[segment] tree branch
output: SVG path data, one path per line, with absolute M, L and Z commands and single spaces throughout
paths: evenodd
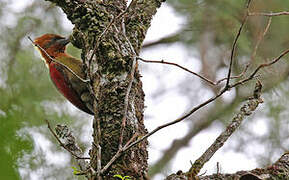
M 282 57 L 289 53 L 289 49 L 280 54 L 279 56 L 275 58 L 271 61 L 269 63 L 265 63 L 258 66 L 249 77 L 246 78 L 231 85 L 230 84 L 228 88 L 224 88 L 217 94 L 213 97 L 202 103 L 194 107 L 188 112 L 186 114 L 175 120 L 160 126 L 156 128 L 152 131 L 136 141 L 130 144 L 127 148 L 128 149 L 146 139 L 155 133 L 162 129 L 172 125 L 178 123 L 182 121 L 188 117 L 201 108 L 212 102 L 218 98 L 230 89 L 237 86 L 241 85 L 253 79 L 259 70 L 265 67 L 267 67 L 274 64 L 279 61 Z
M 224 174 L 218 173 L 211 175 L 206 176 L 202 176 L 202 175 L 197 177 L 198 180 L 238 180 L 255 180 L 276 179 L 288 179 L 289 177 L 289 153 L 287 152 L 286 152 L 273 164 L 267 167 L 263 168 L 258 168 L 248 171 L 239 171 L 233 174 Z M 181 171 L 179 171 L 175 174 L 173 174 L 167 177 L 165 180 L 181 180 L 179 179 L 186 180 L 193 180 L 186 177 L 186 174 Z
M 212 85 L 217 85 L 216 83 L 209 79 L 203 76 L 198 74 L 198 73 L 192 71 L 176 63 L 168 62 L 163 60 L 159 61 L 153 60 L 146 60 L 140 57 L 136 57 L 138 58 L 136 59 L 146 63 L 157 63 L 170 65 L 175 66 L 184 70 L 185 71 L 186 71 L 198 77 Z
M 276 16 L 289 15 L 289 12 L 288 11 L 284 11 L 282 12 L 269 13 L 257 12 L 249 12 L 249 14 L 247 15 L 252 16 L 266 16 L 271 17 Z
M 162 171 L 170 162 L 175 156 L 179 151 L 181 149 L 188 146 L 190 141 L 194 137 L 200 132 L 211 126 L 214 121 L 219 119 L 222 116 L 226 116 L 233 113 L 236 108 L 241 104 L 244 98 L 237 93 L 237 96 L 233 99 L 231 103 L 227 104 L 224 106 L 223 102 L 217 102 L 207 110 L 204 115 L 198 115 L 198 117 L 192 117 L 188 120 L 192 122 L 189 126 L 190 131 L 183 137 L 179 139 L 174 140 L 169 148 L 163 151 L 161 156 L 156 163 L 152 164 L 150 167 L 149 173 L 151 178 Z M 272 88 L 276 87 L 286 81 L 288 77 L 288 71 L 281 74 L 281 81 L 277 81 L 274 83 L 267 84 L 262 91 L 264 93 L 272 90 Z
M 248 18 L 249 9 L 251 1 L 252 0 L 248 0 L 246 7 L 246 13 L 244 17 L 240 27 L 236 36 L 233 43 L 230 57 L 230 63 L 228 72 L 226 85 L 225 88 L 228 88 L 229 86 L 231 74 L 233 61 L 234 61 L 235 51 L 237 43 L 238 40 L 240 36 L 245 23 L 246 23 L 246 22 Z
M 254 48 L 254 50 L 251 56 L 251 60 L 249 64 L 248 63 L 248 67 L 252 62 L 252 60 L 253 62 L 257 53 L 257 51 L 262 40 L 263 40 L 269 29 L 272 21 L 272 17 L 270 17 L 266 26 L 263 32 L 259 34 L 259 35 L 258 39 Z
M 289 49 L 288 49 L 284 51 L 279 55 L 279 56 L 275 58 L 271 61 L 267 63 L 260 64 L 250 75 L 249 77 L 240 81 L 239 81 L 229 87 L 234 87 L 244 83 L 254 78 L 255 76 L 259 71 L 261 69 L 265 67 L 271 66 L 272 65 L 276 63 L 283 57 L 289 53 Z
M 262 85 L 260 81 L 257 81 L 253 95 L 246 104 L 242 106 L 239 113 L 235 115 L 235 116 L 232 121 L 227 127 L 217 138 L 214 142 L 192 165 L 188 173 L 189 180 L 195 178 L 202 168 L 206 162 L 208 162 L 213 155 L 214 155 L 216 151 L 220 149 L 228 139 L 235 131 L 241 124 L 244 118 L 247 116 L 251 115 L 254 110 L 258 107 L 259 103 L 263 103 L 263 101 L 260 97 L 261 95 Z
M 251 179 L 255 180 L 272 179 L 288 179 L 289 177 L 289 168 L 288 170 L 289 164 L 289 153 L 285 152 L 275 163 L 262 169 L 261 168 L 257 168 L 250 171 L 240 171 L 233 174 L 215 174 L 208 176 L 200 176 L 200 180 L 217 180 L 221 179 L 226 180 L 236 179 L 245 180 Z
M 86 165 L 88 165 L 85 161 L 85 159 L 89 159 L 90 158 L 82 157 L 81 157 L 83 154 L 82 150 L 80 149 L 75 141 L 75 138 L 70 131 L 67 126 L 59 125 L 55 128 L 56 132 L 56 134 L 53 130 L 50 125 L 49 121 L 46 118 L 45 121 L 49 130 L 56 139 L 60 145 L 62 147 L 66 150 L 76 159 L 81 170 L 83 171 L 87 170 L 88 166 Z M 63 142 L 59 139 L 61 138 L 64 142 Z
M 175 66 L 196 76 L 210 84 L 214 86 L 219 85 L 222 81 L 227 80 L 227 78 L 223 78 L 215 82 L 199 74 L 188 69 L 187 68 L 176 63 L 174 63 L 162 60 L 161 61 L 153 60 L 146 60 L 140 57 L 136 57 L 138 58 L 136 59 L 146 63 L 154 63 L 165 64 Z M 246 72 L 248 68 L 248 64 L 247 66 L 245 66 L 244 70 L 239 75 L 235 76 L 231 76 L 230 78 L 232 79 L 241 78 Z
M 145 43 L 142 47 L 142 49 L 149 48 L 153 46 L 164 44 L 167 44 L 177 42 L 180 38 L 181 34 L 183 34 L 185 30 L 181 30 L 173 34 L 167 36 L 155 41 Z

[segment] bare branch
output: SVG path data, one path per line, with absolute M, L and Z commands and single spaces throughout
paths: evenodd
M 235 76 L 231 76 L 230 79 L 237 79 L 243 77 L 247 71 L 250 65 L 249 63 L 247 64 L 246 64 L 244 69 L 243 70 L 240 74 Z M 216 84 L 220 84 L 223 80 L 224 81 L 228 79 L 227 77 L 222 79 L 221 79 L 216 82 Z
M 199 105 L 193 108 L 188 112 L 184 115 L 171 122 L 167 123 L 156 128 L 152 131 L 146 134 L 146 135 L 132 143 L 124 150 L 126 150 L 137 144 L 146 139 L 155 133 L 164 128 L 180 122 L 187 118 L 188 117 L 201 108 L 212 102 L 218 98 L 223 94 L 229 90 L 229 89 L 243 84 L 253 79 L 259 70 L 265 67 L 267 67 L 274 64 L 287 54 L 289 53 L 289 49 L 280 54 L 279 56 L 275 58 L 271 61 L 269 63 L 265 63 L 258 66 L 255 70 L 249 77 L 235 83 L 236 84 L 230 85 L 227 89 L 226 87 L 219 92 L 218 94 Z
M 125 145 L 126 146 L 122 147 L 123 140 L 127 117 L 127 113 L 129 101 L 129 96 L 132 86 L 133 81 L 134 79 L 134 75 L 136 71 L 136 66 L 137 62 L 136 56 L 136 52 L 135 52 L 133 47 L 126 35 L 125 31 L 123 32 L 126 40 L 129 45 L 132 52 L 133 62 L 131 69 L 129 80 L 129 82 L 126 93 L 124 105 L 125 105 L 123 115 L 121 127 L 121 131 L 119 143 L 119 148 L 117 152 L 104 167 L 101 171 L 100 173 L 102 173 L 106 171 L 110 166 L 122 153 L 123 152 L 127 150 L 127 146 L 136 138 L 137 134 L 134 134 L 131 138 Z M 122 28 L 125 30 L 125 27 Z M 117 27 L 116 30 L 117 31 L 118 31 Z M 133 2 L 134 1 L 130 2 L 133 3 Z
M 253 53 L 252 53 L 250 62 L 247 64 L 246 65 L 244 69 L 239 75 L 230 77 L 230 79 L 240 78 L 240 77 L 244 76 L 248 69 L 255 57 L 259 46 L 264 37 L 268 31 L 272 21 L 272 18 L 270 18 L 266 27 L 262 34 L 260 34 L 260 35 L 254 49 Z M 218 84 L 222 81 L 226 80 L 228 78 L 224 78 L 222 79 L 218 81 L 217 80 L 217 84 Z
M 198 77 L 212 85 L 217 85 L 216 83 L 209 79 L 203 76 L 199 75 L 199 74 L 188 69 L 180 65 L 175 63 L 169 62 L 163 60 L 159 61 L 149 60 L 142 59 L 144 58 L 137 57 L 137 60 L 139 60 L 146 63 L 158 63 L 172 65 L 180 68 L 196 76 L 198 76 Z
M 82 151 L 78 146 L 75 141 L 75 139 L 71 132 L 68 128 L 67 126 L 57 125 L 56 130 L 56 134 L 53 130 L 50 125 L 49 121 L 46 118 L 45 121 L 49 130 L 59 143 L 61 147 L 62 147 L 66 150 L 76 159 L 81 170 L 83 171 L 87 169 L 87 164 L 85 161 L 85 159 L 89 159 L 91 158 L 81 157 L 83 153 L 82 152 Z M 61 137 L 64 141 L 64 144 L 60 139 Z
M 266 16 L 270 17 L 277 16 L 285 15 L 289 15 L 289 12 L 288 11 L 284 11 L 282 12 L 269 13 L 257 12 L 251 12 L 247 15 L 252 16 Z
M 168 62 L 163 60 L 159 61 L 153 60 L 146 60 L 140 57 L 136 57 L 138 58 L 136 59 L 146 63 L 157 63 L 170 65 L 178 67 L 198 77 L 212 85 L 218 85 L 223 81 L 228 79 L 226 78 L 224 78 L 219 80 L 215 82 L 199 74 L 188 69 L 187 68 L 176 63 Z M 246 72 L 249 66 L 250 65 L 246 65 L 244 69 L 240 74 L 235 76 L 231 76 L 230 79 L 232 79 L 241 78 Z
M 254 60 L 257 53 L 257 51 L 262 40 L 263 40 L 269 29 L 272 21 L 272 17 L 270 17 L 268 21 L 267 25 L 264 30 L 263 33 L 260 34 L 258 38 L 257 42 L 254 48 L 254 50 L 251 56 L 251 60 L 250 63 Z
M 103 169 L 101 169 L 101 161 L 100 154 L 101 148 L 98 142 L 100 141 L 100 127 L 99 120 L 96 124 L 96 127 L 98 132 L 97 135 L 98 141 L 95 145 L 99 154 L 98 153 L 97 160 L 97 178 L 100 178 L 100 175 L 109 168 L 112 163 L 117 159 L 123 150 L 123 147 L 122 147 L 124 132 L 126 124 L 128 107 L 129 101 L 129 96 L 134 78 L 134 76 L 136 69 L 136 52 L 135 52 L 133 47 L 130 42 L 126 36 L 125 31 L 125 27 L 123 27 L 123 34 L 126 40 L 130 47 L 132 54 L 132 58 L 133 60 L 131 70 L 129 77 L 129 81 L 125 97 L 124 104 L 124 108 L 120 135 L 119 148 L 117 152 L 113 158 L 105 165 Z M 109 24 L 96 40 L 96 44 L 94 47 L 93 52 L 88 62 L 89 66 L 88 71 L 89 76 L 91 77 L 90 70 L 90 65 L 99 45 L 101 41 L 101 39 L 108 31 L 115 21 L 119 19 L 128 12 L 128 11 L 131 7 L 132 4 L 135 3 L 135 0 L 132 0 L 128 7 L 121 13 L 116 17 L 113 17 Z M 126 147 L 135 137 L 133 136 L 131 141 L 127 142 Z M 114 29 L 115 28 L 117 32 L 118 30 L 114 25 Z M 96 116 L 95 118 L 94 122 L 95 120 L 96 122 Z
M 142 45 L 142 49 L 150 48 L 150 47 L 163 44 L 168 44 L 177 42 L 180 38 L 181 34 L 183 34 L 185 30 L 183 29 L 181 30 L 180 30 L 175 33 L 162 38 L 154 41 L 145 43 L 146 44 Z
M 253 97 L 244 105 L 240 108 L 240 113 L 236 114 L 232 121 L 223 132 L 219 135 L 211 146 L 202 154 L 200 158 L 197 159 L 191 167 L 188 173 L 188 175 L 189 179 L 195 177 L 200 171 L 206 162 L 208 162 L 215 153 L 215 152 L 221 148 L 228 139 L 235 131 L 241 124 L 245 117 L 251 115 L 253 111 L 257 108 L 259 104 L 263 102 L 263 101 L 260 97 L 261 95 L 262 85 L 260 81 L 257 81 L 253 95 Z
M 250 180 L 255 180 L 276 179 L 288 179 L 289 174 L 288 173 L 289 153 L 285 152 L 276 162 L 264 168 L 258 168 L 251 170 L 246 171 L 242 170 L 232 174 L 224 174 L 218 173 L 206 176 L 201 175 L 195 178 L 188 178 L 185 173 L 181 172 L 183 171 L 178 171 L 177 173 L 169 175 L 165 180 L 174 180 L 178 179 L 189 180 L 195 179 L 202 180 Z
M 233 43 L 230 57 L 230 63 L 228 72 L 226 86 L 224 87 L 228 88 L 229 86 L 230 78 L 231 76 L 232 66 L 234 59 L 235 51 L 237 43 L 238 40 L 240 36 L 245 23 L 246 23 L 246 22 L 248 18 L 249 9 L 251 1 L 252 0 L 248 0 L 246 8 L 246 13 L 244 17 L 240 27 L 236 36 Z
M 123 139 L 125 127 L 126 125 L 127 115 L 129 100 L 129 96 L 132 86 L 132 82 L 133 84 L 134 77 L 136 70 L 136 66 L 137 62 L 136 57 L 136 52 L 135 52 L 133 47 L 128 39 L 125 34 L 126 41 L 128 42 L 128 43 L 130 47 L 132 52 L 133 52 L 132 60 L 133 60 L 129 79 L 129 83 L 127 89 L 125 97 L 125 99 L 124 106 L 125 104 L 123 115 L 121 129 L 120 139 L 119 144 L 119 148 L 122 148 Z
M 184 115 L 171 122 L 167 123 L 156 128 L 152 131 L 136 141 L 130 144 L 127 148 L 128 149 L 137 144 L 146 139 L 160 130 L 164 128 L 180 122 L 187 118 L 188 117 L 201 108 L 214 101 L 215 100 L 227 91 L 227 89 L 223 89 L 223 90 L 218 93 L 218 94 L 211 98 L 199 105 L 193 108 L 188 112 Z
M 283 57 L 287 54 L 289 53 L 289 49 L 288 49 L 284 51 L 279 55 L 279 56 L 275 58 L 271 61 L 267 63 L 260 64 L 251 74 L 248 78 L 242 80 L 237 82 L 234 84 L 230 86 L 230 88 L 235 87 L 241 84 L 243 84 L 248 81 L 254 78 L 258 71 L 263 68 L 266 67 L 270 66 L 276 63 Z
M 102 163 L 101 158 L 102 156 L 100 143 L 101 139 L 100 121 L 97 119 L 96 112 L 94 115 L 93 123 L 93 127 L 95 130 L 96 131 L 95 136 L 96 140 L 93 141 L 92 144 L 96 149 L 96 171 L 91 167 L 93 173 L 92 174 L 92 175 L 96 175 L 96 179 L 99 180 L 101 180 L 101 176 L 100 172 L 102 167 Z M 94 100 L 94 105 L 93 103 L 94 112 L 96 109 L 96 100 Z M 93 162 L 93 156 L 91 156 L 91 161 L 89 162 Z M 91 83 L 90 86 L 92 86 Z

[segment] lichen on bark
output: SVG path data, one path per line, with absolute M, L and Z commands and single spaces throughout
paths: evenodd
M 140 51 L 142 43 L 153 16 L 164 0 L 135 0 L 123 16 L 116 20 L 97 43 L 98 38 L 106 28 L 113 18 L 126 10 L 127 5 L 125 0 L 118 1 L 112 0 L 95 1 L 83 0 L 49 0 L 62 8 L 70 21 L 75 25 L 70 39 L 75 46 L 82 49 L 82 58 L 92 74 L 88 74 L 92 81 L 94 93 L 97 99 L 93 128 L 94 144 L 100 143 L 101 149 L 101 162 L 102 166 L 109 162 L 118 150 L 121 133 L 123 115 L 126 115 L 126 125 L 124 129 L 123 146 L 135 133 L 140 138 L 147 132 L 143 122 L 144 100 L 144 94 L 139 72 L 136 68 L 133 79 L 129 76 L 133 70 L 133 62 Z M 112 175 L 119 174 L 125 176 L 129 176 L 133 179 L 146 179 L 147 169 L 147 141 L 145 140 L 127 151 L 113 163 L 107 171 L 102 175 L 102 179 L 112 179 Z M 97 147 L 93 145 L 90 152 L 91 160 L 91 168 L 97 171 Z M 129 85 L 132 80 L 132 87 L 129 91 L 127 114 L 124 112 L 125 100 Z M 98 138 L 97 125 L 99 123 L 101 130 L 101 136 Z M 94 58 L 90 58 L 95 51 Z M 91 64 L 86 64 L 92 59 Z

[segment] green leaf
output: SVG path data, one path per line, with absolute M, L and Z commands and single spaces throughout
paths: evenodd
M 75 167 L 71 167 L 73 170 L 73 174 L 75 175 L 81 172 L 80 170 L 79 170 Z

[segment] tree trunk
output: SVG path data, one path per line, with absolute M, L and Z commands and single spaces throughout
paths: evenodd
M 57 4 L 66 13 L 67 17 L 75 26 L 71 38 L 73 45 L 82 49 L 82 58 L 86 67 L 87 77 L 91 79 L 92 88 L 96 98 L 94 107 L 95 115 L 93 125 L 93 144 L 90 153 L 90 167 L 96 172 L 106 165 L 117 152 L 119 148 L 125 145 L 134 136 L 137 138 L 142 136 L 147 132 L 143 123 L 144 99 L 144 93 L 142 89 L 142 84 L 138 70 L 134 66 L 138 54 L 153 16 L 163 0 L 151 0 L 133 1 L 127 10 L 127 2 L 124 0 L 89 1 L 83 0 L 47 0 Z M 123 154 L 106 170 L 100 174 L 102 179 L 111 179 L 115 175 L 128 176 L 132 179 L 147 179 L 147 142 L 146 140 L 131 148 Z M 97 173 L 90 175 L 91 179 L 96 179 Z M 127 105 L 127 112 L 124 111 Z M 124 116 L 127 116 L 124 122 Z M 100 145 L 101 149 L 97 147 Z M 124 14 L 118 17 L 122 13 Z

